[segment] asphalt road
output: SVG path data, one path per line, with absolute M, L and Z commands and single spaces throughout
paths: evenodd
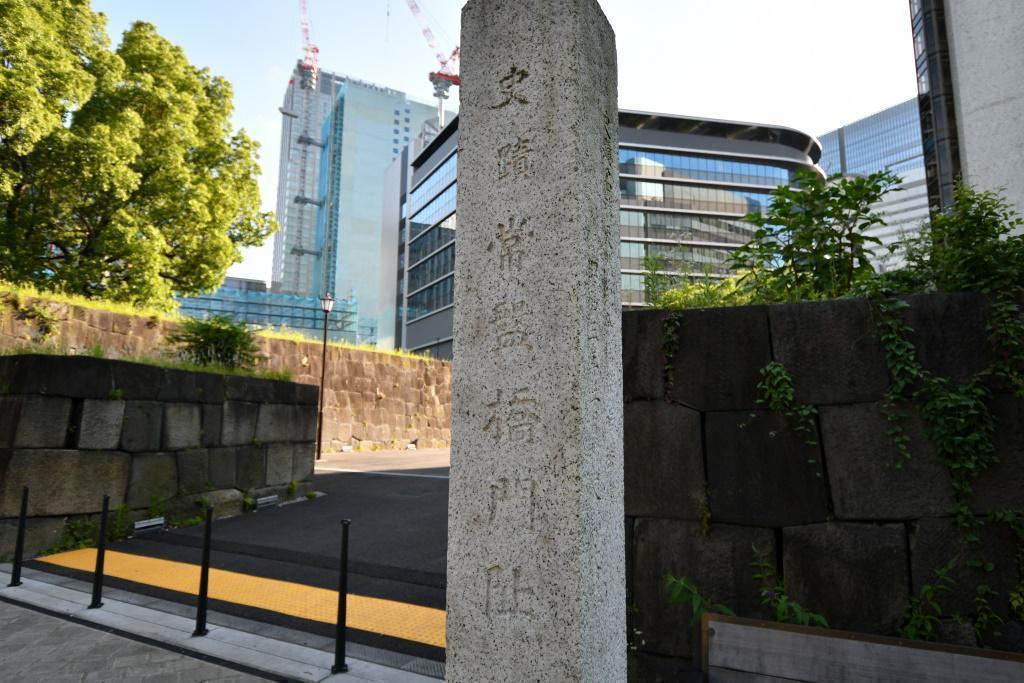
M 445 581 L 448 473 L 447 465 L 447 453 L 436 452 L 419 458 L 410 453 L 335 456 L 322 462 L 326 469 L 315 472 L 314 486 L 323 496 L 214 522 L 211 565 L 216 568 L 332 589 L 337 589 L 341 519 L 351 519 L 349 593 L 389 599 L 441 609 L 445 607 Z M 201 555 L 202 526 L 149 534 L 110 545 L 113 550 L 199 564 Z M 334 633 L 331 626 L 214 600 L 211 609 L 325 635 Z M 360 632 L 350 633 L 352 641 L 436 659 L 443 658 L 443 652 L 433 647 Z M 132 583 L 122 587 L 186 603 L 195 599 Z

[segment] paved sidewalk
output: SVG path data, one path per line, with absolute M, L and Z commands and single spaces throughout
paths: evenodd
M 137 681 L 202 681 L 232 683 L 267 680 L 171 651 L 139 642 L 22 607 L 0 601 L 0 680 L 25 682 L 106 681 L 115 679 Z
M 450 449 L 431 449 L 347 452 L 323 454 L 322 459 L 314 464 L 318 470 L 333 471 L 387 472 L 396 471 L 429 471 L 442 468 L 446 470 L 450 464 Z M 433 474 L 447 477 L 447 471 L 438 471 Z

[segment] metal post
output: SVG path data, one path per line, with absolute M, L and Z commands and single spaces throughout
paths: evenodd
M 336 623 L 335 660 L 331 670 L 332 674 L 347 672 L 348 668 L 345 662 L 346 638 L 347 588 L 348 558 L 348 544 L 350 520 L 344 518 L 342 522 L 341 553 L 339 571 L 338 606 L 338 613 Z
M 323 420 L 324 388 L 326 367 L 327 342 L 328 328 L 328 320 L 329 312 L 324 310 L 324 320 L 323 337 L 322 354 L 321 375 L 318 400 L 318 421 L 316 445 L 316 461 L 321 459 Z
M 205 636 L 208 632 L 206 627 L 209 579 L 209 573 L 213 510 L 212 506 L 207 506 L 206 514 L 199 591 L 196 624 L 193 636 Z
M 23 560 L 24 542 L 26 529 L 27 509 L 28 497 L 29 491 L 28 487 L 23 487 L 20 510 L 11 580 L 8 586 L 12 587 L 21 586 L 21 569 Z
M 106 542 L 106 529 L 110 498 L 109 495 L 104 495 L 100 522 L 100 526 L 93 585 L 92 600 L 88 609 L 94 609 L 102 607 L 102 602 L 103 578 Z

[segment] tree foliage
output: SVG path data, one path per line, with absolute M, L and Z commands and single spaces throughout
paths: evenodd
M 896 188 L 900 181 L 894 174 L 879 171 L 866 177 L 843 177 L 836 175 L 824 180 L 804 169 L 798 172 L 793 185 L 776 188 L 767 212 L 750 213 L 745 219 L 757 226 L 752 239 L 731 255 L 733 266 L 740 271 L 738 286 L 757 300 L 768 302 L 840 297 L 849 294 L 859 283 L 875 274 L 871 261 L 870 245 L 881 245 L 880 241 L 865 231 L 884 222 L 872 208 L 886 193 Z
M 189 295 L 219 287 L 228 267 L 239 260 L 241 247 L 261 245 L 277 225 L 271 215 L 259 211 L 257 144 L 243 131 L 231 127 L 232 93 L 229 82 L 189 63 L 183 51 L 159 35 L 153 26 L 139 21 L 126 31 L 116 52 L 108 50 L 103 15 L 93 13 L 84 0 L 0 0 L 4 5 L 0 43 L 7 69 L 0 69 L 0 95 L 12 91 L 17 96 L 0 104 L 0 279 L 99 298 L 167 307 L 175 294 Z

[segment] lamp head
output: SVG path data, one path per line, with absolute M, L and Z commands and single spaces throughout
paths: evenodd
M 330 313 L 333 309 L 334 301 L 333 297 L 328 293 L 320 297 L 320 301 L 322 310 L 326 313 Z

